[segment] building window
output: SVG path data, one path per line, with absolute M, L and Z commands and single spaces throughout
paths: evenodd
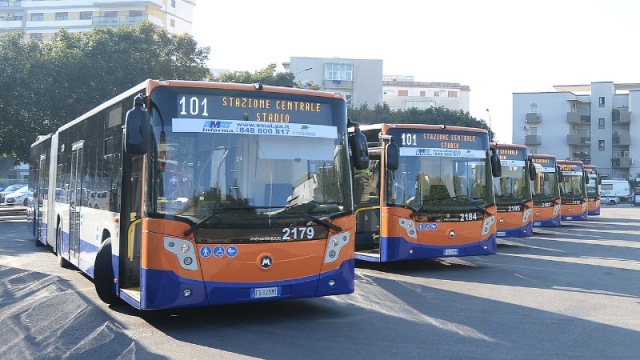
M 63 21 L 68 20 L 68 12 L 56 12 L 55 15 L 55 20 L 58 21 Z
M 105 17 L 110 18 L 116 18 L 118 16 L 118 12 L 116 11 L 105 11 Z
M 88 20 L 92 19 L 92 12 L 90 11 L 81 11 L 80 14 L 80 20 Z
M 450 98 L 454 98 L 458 97 L 458 95 L 457 91 L 448 91 L 448 97 Z
M 398 96 L 408 96 L 408 90 L 398 90 Z
M 31 21 L 44 21 L 44 17 L 43 13 L 32 13 L 31 16 Z
M 176 2 L 175 0 L 171 0 L 171 7 L 174 8 L 176 7 Z
M 129 21 L 133 23 L 137 23 L 142 22 L 143 17 L 143 13 L 142 10 L 130 10 L 129 13 Z
M 603 97 L 599 97 L 598 103 L 599 105 L 599 107 L 604 107 L 605 105 L 605 98 Z
M 420 97 L 426 97 L 426 91 L 422 90 L 420 92 Z
M 175 27 L 175 19 L 171 19 L 170 21 L 170 25 L 171 27 Z
M 353 77 L 353 64 L 325 64 L 325 79 L 332 81 L 352 81 Z
M 599 118 L 598 121 L 598 128 L 601 129 L 605 129 L 605 119 L 603 118 Z
M 605 149 L 605 140 L 598 140 L 598 150 L 600 151 L 604 151 Z

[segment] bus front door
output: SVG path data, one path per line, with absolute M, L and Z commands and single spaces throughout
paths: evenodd
M 81 141 L 73 144 L 72 149 L 70 187 L 70 202 L 69 207 L 70 211 L 69 218 L 69 259 L 75 264 L 77 265 L 80 251 L 80 223 L 81 219 L 80 215 L 80 211 L 83 199 L 82 175 L 83 151 L 83 145 L 84 141 Z

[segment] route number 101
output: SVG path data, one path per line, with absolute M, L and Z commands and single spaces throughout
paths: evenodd
M 206 117 L 209 116 L 207 98 L 199 98 L 195 96 L 188 98 L 186 96 L 182 96 L 179 100 L 179 112 L 181 116 L 187 115 L 196 116 L 202 116 Z
M 417 135 L 415 134 L 410 134 L 402 133 L 401 137 L 403 146 L 416 146 L 417 144 Z

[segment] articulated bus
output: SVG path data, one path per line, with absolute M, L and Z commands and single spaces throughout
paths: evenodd
M 584 169 L 586 173 L 588 181 L 587 185 L 588 207 L 588 215 L 600 215 L 601 209 L 601 198 L 600 189 L 601 179 L 596 165 L 589 165 L 585 164 Z
M 532 182 L 535 178 L 536 173 L 534 165 L 528 157 L 526 145 L 493 143 L 492 147 L 500 158 L 502 175 L 499 179 L 495 179 L 495 196 L 498 214 L 497 221 L 497 237 L 527 237 L 533 235 L 533 213 Z
M 140 310 L 178 308 L 267 300 L 316 297 L 354 292 L 355 219 L 352 189 L 352 167 L 367 168 L 366 139 L 356 130 L 349 136 L 345 97 L 326 92 L 246 84 L 147 80 L 59 128 L 53 134 L 38 138 L 31 148 L 31 178 L 36 189 L 31 222 L 36 244 L 51 246 L 63 267 L 75 267 L 92 278 L 99 297 L 107 303 L 125 302 Z
M 561 208 L 560 183 L 562 179 L 562 174 L 558 169 L 555 155 L 543 154 L 530 154 L 529 157 L 536 168 L 536 178 L 533 184 L 532 195 L 534 208 L 533 219 L 533 227 L 556 227 L 561 226 Z
M 587 190 L 586 186 L 588 179 L 584 170 L 584 165 L 582 161 L 572 160 L 557 160 L 557 163 L 563 176 L 563 180 L 560 184 L 561 198 L 561 221 L 584 220 L 588 220 L 588 203 Z
M 384 262 L 433 258 L 496 254 L 496 217 L 497 211 L 492 183 L 493 176 L 500 177 L 500 162 L 498 157 L 490 152 L 487 130 L 463 127 L 416 124 L 374 124 L 359 127 L 368 140 L 370 165 L 368 169 L 354 172 L 354 194 L 357 206 L 356 215 L 356 259 L 373 262 Z

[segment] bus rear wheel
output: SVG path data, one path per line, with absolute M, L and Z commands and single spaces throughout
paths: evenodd
M 109 238 L 101 244 L 96 256 L 94 268 L 94 283 L 97 294 L 102 301 L 108 304 L 114 304 L 119 300 L 114 291 L 114 273 L 112 265 L 112 252 L 111 239 Z

